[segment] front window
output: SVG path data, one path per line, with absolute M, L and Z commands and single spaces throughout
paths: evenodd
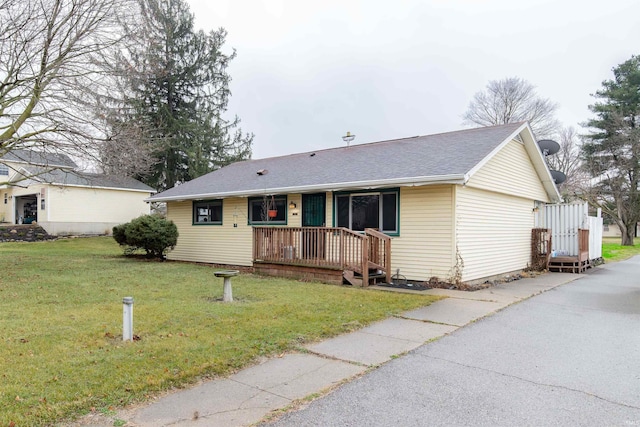
M 8 166 L 4 164 L 0 164 L 0 176 L 5 175 L 3 176 L 8 176 L 9 174 L 9 170 Z
M 205 201 L 193 201 L 193 225 L 204 225 L 208 224 L 217 225 L 222 225 L 222 200 L 209 200 Z
M 267 224 L 280 225 L 286 225 L 287 215 L 287 196 L 274 196 L 272 197 L 250 198 L 248 204 L 248 211 L 249 224 L 256 225 L 263 225 Z
M 364 231 L 365 228 L 371 228 L 379 230 L 386 233 L 395 234 L 399 232 L 398 221 L 398 190 L 392 190 L 388 191 L 360 193 L 340 193 L 335 196 L 336 216 L 336 225 L 357 231 Z

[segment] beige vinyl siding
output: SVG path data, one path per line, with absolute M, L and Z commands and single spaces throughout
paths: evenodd
M 149 197 L 150 193 L 96 188 L 70 187 L 61 187 L 51 186 L 46 189 L 46 213 L 39 211 L 39 215 L 51 222 L 106 223 L 123 223 L 150 212 L 150 205 L 143 200 Z
M 8 200 L 8 204 L 4 206 L 4 193 L 0 202 L 4 209 L 5 221 L 15 223 L 17 219 L 15 213 L 18 203 L 17 198 L 23 196 L 36 196 L 38 209 L 38 223 L 51 234 L 109 234 L 113 226 L 123 223 L 150 212 L 150 205 L 144 201 L 150 194 L 145 192 L 77 187 L 61 187 L 60 186 L 42 185 L 31 185 L 27 188 L 13 188 L 7 192 L 13 198 Z M 45 209 L 42 209 L 42 195 L 44 195 Z
M 533 165 L 522 143 L 512 140 L 473 175 L 466 184 L 468 186 L 501 193 L 513 195 L 545 202 L 550 202 L 549 198 Z
M 533 200 L 468 187 L 456 186 L 457 245 L 464 264 L 462 281 L 469 281 L 526 268 L 530 260 L 530 249 L 531 230 L 534 225 Z
M 21 173 L 19 171 L 24 165 L 20 163 L 10 162 L 12 161 L 7 161 L 6 164 L 9 169 L 9 175 L 0 177 L 0 181 L 5 182 L 3 181 L 11 182 L 16 181 L 20 178 L 25 176 Z
M 167 218 L 173 220 L 178 227 L 179 235 L 178 242 L 174 250 L 168 254 L 168 259 L 209 263 L 248 266 L 252 266 L 253 234 L 253 227 L 248 224 L 248 198 L 224 198 L 223 203 L 223 225 L 192 225 L 192 201 L 172 202 L 167 202 Z M 287 198 L 287 227 L 299 227 L 301 223 L 301 194 L 289 194 Z M 288 204 L 293 201 L 297 205 L 296 209 L 289 209 Z
M 172 202 L 167 202 L 167 218 L 175 222 L 179 232 L 178 242 L 175 249 L 168 254 L 168 259 L 208 263 L 252 266 L 252 227 L 248 225 L 247 211 L 248 207 L 248 198 L 229 198 L 223 200 L 223 225 L 192 225 L 192 201 Z M 237 227 L 234 227 L 234 215 L 237 220 Z
M 12 220 L 11 210 L 12 202 L 8 197 L 12 194 L 9 189 L 5 188 L 5 189 L 0 190 L 0 222 L 11 222 Z M 7 198 L 7 202 L 5 205 L 5 194 Z
M 302 217 L 301 219 L 302 211 L 302 198 L 301 194 L 288 194 L 287 199 L 287 226 L 292 227 L 300 227 L 302 223 Z M 292 210 L 288 208 L 288 205 L 292 202 L 296 204 L 296 208 Z
M 454 230 L 453 225 L 453 191 L 452 186 L 424 186 L 422 187 L 404 187 L 400 189 L 400 236 L 392 238 L 392 268 L 394 275 L 396 270 L 400 268 L 400 274 L 410 279 L 417 280 L 427 280 L 433 276 L 441 278 L 449 277 L 454 250 L 452 244 Z

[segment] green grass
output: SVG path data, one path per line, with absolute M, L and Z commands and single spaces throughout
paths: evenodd
M 611 237 L 607 238 L 603 238 L 602 255 L 606 262 L 612 262 L 621 261 L 632 257 L 636 255 L 640 255 L 640 244 L 634 244 L 634 246 L 622 246 L 620 243 L 621 239 L 618 237 Z
M 112 238 L 85 238 L 36 243 L 0 243 L 0 344 L 0 426 L 48 425 L 92 411 L 107 411 L 148 398 L 161 391 L 193 382 L 199 378 L 226 375 L 251 363 L 261 356 L 273 355 L 296 348 L 301 344 L 352 330 L 395 313 L 429 304 L 437 298 L 243 275 L 233 278 L 234 304 L 222 303 L 222 279 L 214 278 L 212 267 L 185 263 L 144 261 L 124 258 Z M 141 340 L 130 343 L 122 342 L 122 299 L 126 296 L 134 296 L 134 332 Z

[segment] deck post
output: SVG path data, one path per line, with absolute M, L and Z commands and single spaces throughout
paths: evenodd
M 369 244 L 369 237 L 365 235 L 362 241 L 362 286 L 366 288 L 369 284 L 369 258 L 368 254 Z
M 385 239 L 384 243 L 385 247 L 384 255 L 385 257 L 384 264 L 386 268 L 385 275 L 386 273 L 386 282 L 389 283 L 391 282 L 391 240 L 389 239 Z

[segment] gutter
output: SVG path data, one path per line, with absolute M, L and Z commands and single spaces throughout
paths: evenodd
M 144 200 L 148 202 L 160 202 L 194 200 L 213 198 L 242 197 L 261 196 L 268 194 L 281 194 L 304 193 L 319 191 L 329 191 L 333 192 L 347 190 L 373 189 L 377 188 L 393 186 L 418 186 L 440 184 L 465 184 L 465 174 L 450 174 L 452 175 L 410 177 L 398 179 L 396 178 L 391 179 L 370 181 L 360 181 L 326 184 L 321 184 L 302 186 L 281 187 L 262 189 L 257 189 L 212 193 L 188 194 L 184 195 L 159 197 L 153 196 Z

